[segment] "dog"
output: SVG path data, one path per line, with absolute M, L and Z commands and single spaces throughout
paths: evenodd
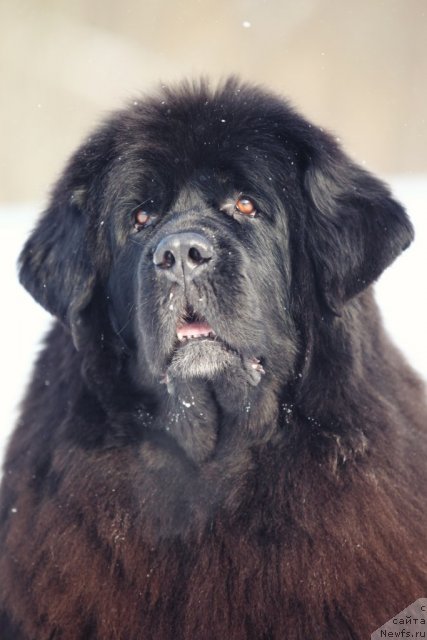
M 204 81 L 165 87 L 113 114 L 78 148 L 53 190 L 50 202 L 20 256 L 20 282 L 56 320 L 41 351 L 5 461 L 1 497 L 0 542 L 0 635 L 3 640 L 308 640 L 366 640 L 375 629 L 427 592 L 426 412 L 423 384 L 385 334 L 370 285 L 414 239 L 410 220 L 383 183 L 350 160 L 332 136 L 308 122 L 280 97 L 232 78 L 214 88 Z

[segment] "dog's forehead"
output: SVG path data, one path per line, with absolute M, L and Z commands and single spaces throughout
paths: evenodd
M 192 184 L 185 184 L 178 192 L 172 204 L 173 209 L 180 212 L 197 211 L 202 211 L 206 204 L 206 199 L 202 191 L 197 183 L 193 182 Z
M 207 169 L 202 171 L 198 170 L 193 173 L 189 179 L 185 179 L 176 185 L 175 193 L 169 208 L 179 212 L 197 211 L 201 212 L 214 203 L 217 205 L 238 192 L 238 187 L 237 181 L 231 175 L 223 172 Z
M 284 160 L 295 151 L 295 137 L 303 122 L 289 109 L 286 103 L 242 87 L 233 91 L 225 90 L 216 94 L 196 90 L 184 94 L 172 91 L 146 101 L 142 101 L 130 106 L 124 114 L 125 124 L 119 127 L 120 138 L 116 140 L 116 148 L 123 159 L 131 149 L 130 156 L 136 154 L 141 160 L 166 167 L 175 174 L 186 170 L 186 165 L 193 167 L 203 164 L 215 167 L 225 162 L 240 164 L 253 158 L 266 160 L 274 156 Z

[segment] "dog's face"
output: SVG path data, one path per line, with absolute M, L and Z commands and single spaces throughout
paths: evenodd
M 268 166 L 259 148 L 258 177 L 245 170 L 245 162 L 253 167 L 242 151 L 229 167 L 220 153 L 202 162 L 195 160 L 205 139 L 201 136 L 191 151 L 196 157 L 186 157 L 188 167 L 168 175 L 157 170 L 153 183 L 154 166 L 150 164 L 150 179 L 146 181 L 143 168 L 137 182 L 140 190 L 131 205 L 127 200 L 124 210 L 108 213 L 113 247 L 114 262 L 108 280 L 113 325 L 130 350 L 138 354 L 139 370 L 149 368 L 154 376 L 213 379 L 230 367 L 242 369 L 249 383 L 257 385 L 264 368 L 280 367 L 289 372 L 295 355 L 295 331 L 289 309 L 290 279 L 291 275 L 286 211 L 281 200 L 277 198 L 276 188 L 263 178 Z M 119 198 L 126 202 L 126 191 Z
M 22 253 L 21 280 L 37 299 L 71 328 L 77 348 L 84 349 L 88 339 L 82 316 L 90 304 L 104 304 L 105 320 L 133 359 L 132 378 L 137 385 L 138 378 L 214 380 L 225 374 L 232 383 L 233 375 L 254 387 L 272 378 L 284 381 L 295 375 L 296 363 L 303 350 L 309 319 L 338 315 L 346 303 L 368 286 L 411 240 L 412 230 L 406 215 L 381 183 L 350 162 L 330 137 L 308 123 L 277 98 L 231 81 L 214 93 L 203 86 L 164 91 L 159 97 L 143 101 L 113 116 L 75 155 L 54 192 L 51 206 Z

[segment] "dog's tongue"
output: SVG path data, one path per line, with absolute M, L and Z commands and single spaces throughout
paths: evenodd
M 214 333 L 212 329 L 209 324 L 201 322 L 194 322 L 190 323 L 187 323 L 177 328 L 177 333 L 178 339 L 188 338 L 193 337 L 198 338 L 196 337 L 208 336 L 213 333 Z

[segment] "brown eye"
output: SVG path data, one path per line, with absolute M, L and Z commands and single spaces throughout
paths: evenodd
M 244 196 L 240 196 L 235 204 L 235 208 L 242 214 L 246 215 L 250 217 L 254 217 L 256 213 L 256 209 L 254 203 L 248 198 Z
M 147 224 L 150 219 L 150 217 L 148 213 L 141 209 L 138 209 L 134 214 L 134 221 L 136 229 L 144 227 Z

